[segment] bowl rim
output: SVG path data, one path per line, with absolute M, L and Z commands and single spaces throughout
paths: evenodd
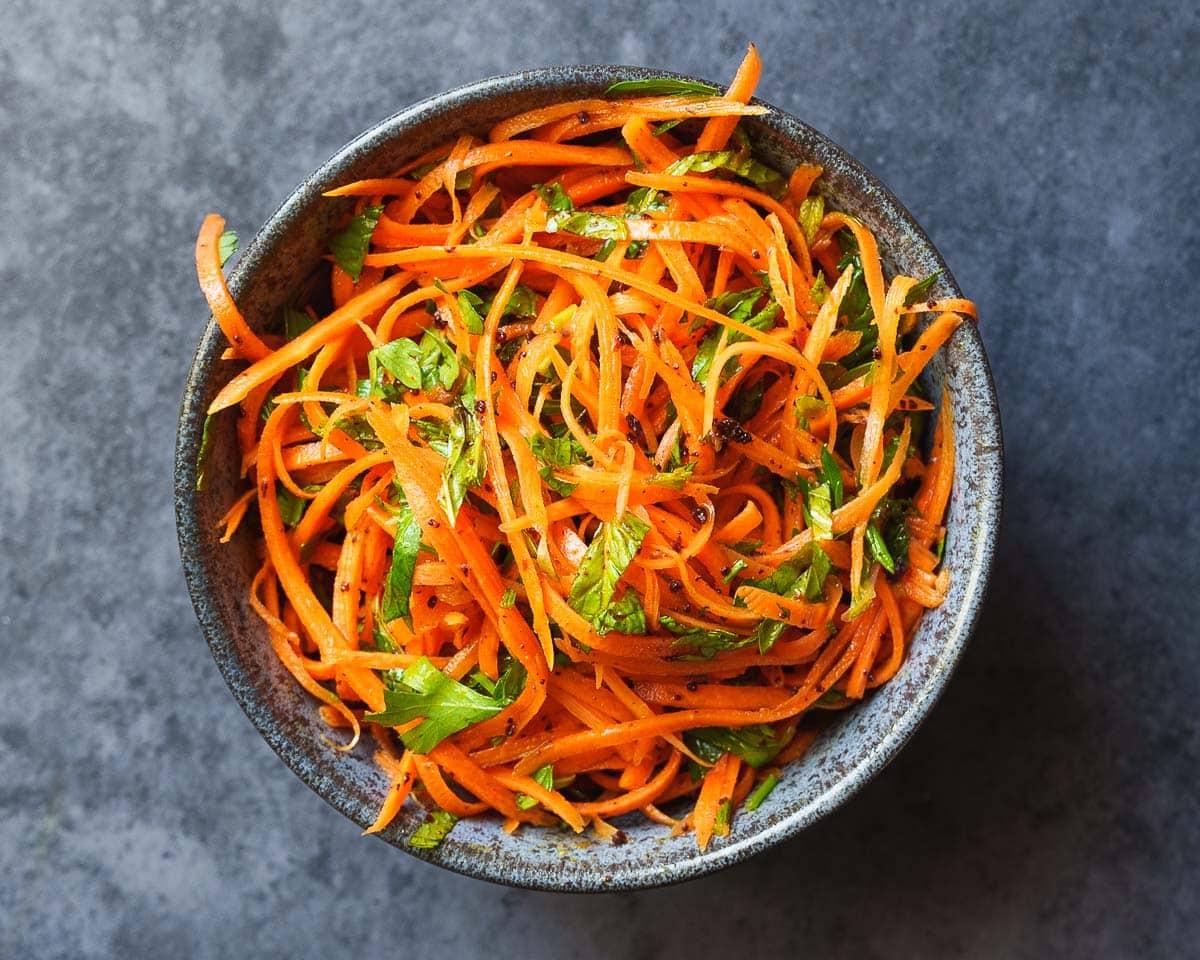
M 746 838 L 658 865 L 653 869 L 633 866 L 613 876 L 544 876 L 534 871 L 506 871 L 504 858 L 444 856 L 437 850 L 417 851 L 385 833 L 379 836 L 409 854 L 467 876 L 516 887 L 563 892 L 600 892 L 652 888 L 713 873 L 796 835 L 850 800 L 898 754 L 941 696 L 978 621 L 987 590 L 1002 515 L 1004 458 L 999 409 L 987 355 L 973 322 L 960 328 L 973 342 L 980 367 L 985 421 L 995 432 L 980 452 L 983 491 L 978 495 L 986 510 L 971 568 L 972 577 L 950 629 L 939 642 L 936 667 L 881 740 L 869 745 L 834 783 L 810 801 Z M 213 590 L 201 544 L 195 480 L 206 389 L 215 368 L 219 327 L 210 315 L 195 352 L 185 385 L 175 449 L 174 495 L 181 560 L 191 600 L 210 650 L 235 700 L 273 750 L 304 783 L 347 818 L 365 828 L 369 822 L 361 806 L 335 787 L 288 736 L 278 716 L 256 693 L 209 598 Z M 421 100 L 380 121 L 346 143 L 301 182 L 256 233 L 230 273 L 229 286 L 237 296 L 276 240 L 289 230 L 342 166 L 441 115 L 517 91 L 548 90 L 570 83 L 665 77 L 711 83 L 688 74 L 637 66 L 603 64 L 543 67 L 488 77 Z M 879 178 L 839 144 L 784 110 L 756 97 L 752 102 L 770 110 L 758 120 L 792 126 L 818 142 L 872 193 L 890 220 L 899 221 L 943 272 L 943 280 L 957 296 L 959 289 L 943 259 L 917 221 Z

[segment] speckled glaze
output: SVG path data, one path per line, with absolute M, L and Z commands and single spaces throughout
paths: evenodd
M 796 833 L 847 801 L 893 758 L 936 702 L 971 635 L 985 592 L 1001 514 L 1003 466 L 999 411 L 983 345 L 974 324 L 964 324 L 922 376 L 936 398 L 947 384 L 956 426 L 957 470 L 950 505 L 944 561 L 951 573 L 951 589 L 943 605 L 925 615 L 900 674 L 859 706 L 837 716 L 802 758 L 788 767 L 769 801 L 755 812 L 738 812 L 729 835 L 700 855 L 690 834 L 672 839 L 663 828 L 632 817 L 618 821 L 630 840 L 620 847 L 565 831 L 525 829 L 507 836 L 496 819 L 463 820 L 437 850 L 413 850 L 404 843 L 424 815 L 410 803 L 381 837 L 413 855 L 464 874 L 514 886 L 580 892 L 636 889 L 695 878 L 738 862 Z M 270 745 L 304 782 L 350 819 L 363 826 L 373 821 L 388 785 L 365 745 L 347 754 L 330 749 L 314 702 L 291 679 L 272 653 L 264 628 L 247 604 L 246 592 L 254 567 L 251 538 L 240 534 L 229 546 L 217 543 L 216 522 L 240 491 L 232 415 L 220 417 L 214 435 L 208 488 L 196 493 L 196 462 L 205 408 L 239 366 L 218 360 L 225 343 L 211 318 L 200 341 L 185 389 L 176 449 L 175 498 L 181 555 L 193 603 L 214 657 L 237 701 Z M 403 162 L 465 131 L 480 133 L 502 117 L 556 101 L 599 95 L 615 80 L 665 75 L 660 71 L 618 66 L 581 66 L 542 69 L 485 80 L 411 106 L 349 143 L 298 187 L 248 246 L 233 272 L 230 286 L 251 327 L 261 330 L 316 267 L 331 229 L 348 202 L 321 198 L 322 191 L 360 178 L 384 175 Z M 847 153 L 809 126 L 772 107 L 766 116 L 745 121 L 758 155 L 786 172 L 802 159 L 825 167 L 818 187 L 833 206 L 860 217 L 875 232 L 886 269 L 920 277 L 946 265 L 916 222 L 883 184 Z M 934 293 L 960 294 L 947 269 Z

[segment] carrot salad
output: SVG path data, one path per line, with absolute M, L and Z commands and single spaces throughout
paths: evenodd
M 205 219 L 195 248 L 200 285 L 241 369 L 216 396 L 208 416 L 234 416 L 247 488 L 222 520 L 226 541 L 244 523 L 262 543 L 250 597 L 277 655 L 348 750 L 366 727 L 391 786 L 369 833 L 385 828 L 410 798 L 429 812 L 409 844 L 435 847 L 459 818 L 496 813 L 506 828 L 562 825 L 622 843 L 614 818 L 638 813 L 707 847 L 743 808 L 756 809 L 817 733 L 816 711 L 847 708 L 896 675 L 923 610 L 941 603 L 949 584 L 939 562 L 955 458 L 948 403 L 937 419 L 917 376 L 974 307 L 968 300 L 930 298 L 935 276 L 885 278 L 874 235 L 854 218 L 824 205 L 820 166 L 778 171 L 756 159 L 740 121 L 765 112 L 750 102 L 762 66 L 752 46 L 727 90 L 669 78 L 620 82 L 598 98 L 554 104 L 502 120 L 483 136 L 463 135 L 383 178 L 348 183 L 328 195 L 353 200 L 352 215 L 330 245 L 326 278 L 300 295 L 271 330 L 251 331 L 227 289 L 221 268 L 236 241 L 215 214 Z

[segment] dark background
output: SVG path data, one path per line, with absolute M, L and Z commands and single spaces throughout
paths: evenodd
M 855 4 L 589 2 L 341 4 L 7 2 L 0 37 L 0 681 L 0 952 L 4 957 L 465 956 L 1168 957 L 1194 956 L 1200 932 L 1196 491 L 1199 409 L 1200 22 L 1194 4 Z M 1008 462 L 1006 516 L 985 614 L 953 684 L 915 741 L 862 796 L 800 837 L 720 875 L 656 892 L 590 897 L 517 892 L 454 876 L 364 837 L 280 765 L 230 698 L 198 631 L 179 569 L 170 496 L 174 431 L 184 376 L 207 313 L 189 265 L 195 230 L 212 209 L 248 238 L 302 177 L 354 134 L 417 99 L 492 74 L 559 62 L 643 63 L 727 81 L 751 38 L 766 60 L 760 95 L 825 131 L 879 174 L 924 225 L 979 309 L 1004 415 Z

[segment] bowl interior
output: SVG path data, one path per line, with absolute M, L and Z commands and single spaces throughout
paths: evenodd
M 675 838 L 636 815 L 619 821 L 629 841 L 619 846 L 566 832 L 526 829 L 507 836 L 496 819 L 463 820 L 435 851 L 414 851 L 404 844 L 423 816 L 409 803 L 382 837 L 409 852 L 462 873 L 508 884 L 579 891 L 638 888 L 701 875 L 739 860 L 796 832 L 845 801 L 893 756 L 932 706 L 971 632 L 985 588 L 999 518 L 1002 463 L 999 419 L 986 357 L 975 326 L 964 324 L 922 377 L 934 398 L 948 385 L 956 426 L 957 471 L 951 500 L 944 558 L 953 582 L 945 604 L 925 615 L 900 674 L 862 704 L 835 717 L 805 756 L 789 766 L 768 802 L 754 812 L 740 811 L 729 835 L 700 856 L 690 835 Z M 260 732 L 297 775 L 346 816 L 365 826 L 373 820 L 388 786 L 366 743 L 347 755 L 330 749 L 316 707 L 275 659 L 262 626 L 246 601 L 247 587 L 255 568 L 252 538 L 243 532 L 227 545 L 217 543 L 216 522 L 241 491 L 232 412 L 214 423 L 208 487 L 196 493 L 196 461 L 206 406 L 239 365 L 218 360 L 225 342 L 211 318 L 202 337 L 186 387 L 177 445 L 176 501 L 181 552 L 191 594 L 207 640 L 235 697 Z M 232 275 L 230 286 L 249 324 L 266 329 L 319 264 L 328 237 L 349 202 L 321 198 L 321 192 L 359 178 L 386 175 L 402 163 L 463 132 L 481 133 L 503 117 L 547 103 L 598 95 L 616 79 L 662 75 L 661 71 L 608 66 L 547 68 L 483 81 L 406 109 L 346 146 L 299 187 L 248 246 Z M 945 265 L 916 223 L 886 188 L 843 150 L 806 125 L 773 108 L 767 116 L 744 122 L 759 157 L 787 172 L 799 161 L 820 163 L 826 171 L 817 185 L 831 205 L 860 217 L 875 233 L 887 269 L 920 277 Z M 948 271 L 934 290 L 941 295 L 959 294 Z

